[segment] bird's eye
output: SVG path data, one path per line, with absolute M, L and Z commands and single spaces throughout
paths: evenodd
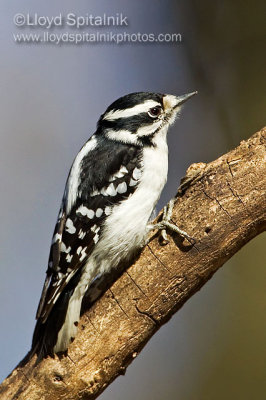
M 159 106 L 155 106 L 157 107 L 151 107 L 153 108 L 149 109 L 148 114 L 150 117 L 154 119 L 158 117 L 161 113 L 161 107 Z

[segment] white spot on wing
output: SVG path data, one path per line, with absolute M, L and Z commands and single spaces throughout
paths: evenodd
M 111 182 L 119 178 L 125 177 L 123 176 L 129 173 L 128 172 L 128 171 L 126 167 L 125 166 L 121 166 L 121 167 L 118 172 L 117 172 L 113 175 L 110 177 L 109 182 Z
M 107 206 L 107 208 L 106 206 L 104 210 L 105 214 L 105 215 L 109 216 L 107 215 L 111 215 L 112 210 L 111 207 Z
M 78 235 L 79 239 L 83 239 L 85 237 L 86 233 L 87 232 L 83 232 L 81 228 Z
M 129 183 L 130 188 L 131 187 L 137 185 L 138 182 L 133 179 L 131 179 Z
M 142 174 L 140 169 L 136 168 L 133 170 L 133 177 L 135 180 L 139 180 Z
M 88 255 L 86 253 L 87 247 L 86 247 L 81 251 L 80 260 L 81 261 L 85 260 L 83 259 Z
M 126 192 L 127 191 L 127 187 L 126 182 L 124 182 L 120 183 L 117 187 L 117 192 L 121 194 Z
M 61 241 L 62 237 L 62 234 L 56 233 L 53 238 L 52 240 L 52 244 L 54 244 L 57 240 L 60 241 Z
M 70 234 L 74 234 L 76 232 L 76 228 L 74 227 L 73 222 L 69 217 L 66 221 L 66 231 L 70 233 Z
M 103 213 L 103 209 L 101 208 L 99 208 L 97 209 L 95 214 L 97 218 L 101 217 L 101 216 Z
M 122 172 L 118 171 L 114 176 L 114 180 L 117 179 L 124 177 L 125 174 Z
M 97 225 L 95 224 L 91 227 L 91 231 L 94 232 L 95 232 L 96 228 L 97 230 Z
M 92 232 L 97 233 L 100 229 L 100 227 L 95 224 L 91 229 Z
M 121 167 L 119 171 L 120 173 L 127 174 L 128 172 L 127 168 L 125 166 L 121 166 Z
M 91 219 L 93 218 L 95 213 L 94 212 L 93 210 L 87 208 L 86 206 L 82 205 L 76 210 L 76 213 L 79 213 L 83 215 L 84 216 L 86 216 Z
M 66 257 L 66 261 L 69 263 L 70 263 L 73 257 L 73 255 L 68 254 Z
M 98 242 L 99 238 L 99 234 L 96 234 L 93 239 L 94 243 L 96 244 Z
M 105 196 L 116 196 L 117 192 L 116 191 L 113 183 L 112 183 L 106 188 L 102 189 L 101 193 Z
M 61 252 L 68 253 L 71 251 L 71 247 L 70 245 L 67 249 L 65 244 L 63 241 L 61 244 Z

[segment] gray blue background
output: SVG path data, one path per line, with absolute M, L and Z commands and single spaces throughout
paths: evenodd
M 43 283 L 52 233 L 69 168 L 80 147 L 94 131 L 98 117 L 114 99 L 132 91 L 150 91 L 177 94 L 198 90 L 199 95 L 187 103 L 180 118 L 169 133 L 170 162 L 169 179 L 159 204 L 159 209 L 174 195 L 180 179 L 192 162 L 208 162 L 234 147 L 265 124 L 265 3 L 257 0 L 252 2 L 208 1 L 134 1 L 76 1 L 2 0 L 0 4 L 0 136 L 0 180 L 1 184 L 0 209 L 0 378 L 4 378 L 23 357 L 30 347 L 36 309 Z M 129 368 L 125 376 L 117 379 L 100 397 L 104 400 L 158 399 L 212 400 L 240 398 L 244 400 L 265 398 L 266 388 L 265 310 L 266 306 L 265 234 L 252 241 L 236 255 L 156 334 Z M 167 33 L 181 32 L 183 40 L 178 44 L 100 44 L 66 45 L 15 44 L 11 34 L 36 31 L 14 27 L 13 16 L 18 12 L 51 16 L 71 12 L 81 15 L 90 14 L 97 15 L 122 13 L 128 17 L 128 28 L 115 28 L 119 32 Z M 95 28 L 81 30 L 94 32 Z

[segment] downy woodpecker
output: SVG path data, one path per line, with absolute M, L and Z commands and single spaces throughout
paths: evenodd
M 196 92 L 180 96 L 143 92 L 129 94 L 120 98 L 110 105 L 98 121 L 97 130 L 84 145 L 77 155 L 70 170 L 52 241 L 46 278 L 37 312 L 37 322 L 33 338 L 32 353 L 37 352 L 40 357 L 66 351 L 70 343 L 75 338 L 83 298 L 86 292 L 97 278 L 114 269 L 123 261 L 127 262 L 137 250 L 144 244 L 147 233 L 152 227 L 149 221 L 167 179 L 168 161 L 167 133 L 169 125 L 173 123 L 183 103 L 193 96 Z M 169 222 L 162 222 L 158 228 L 169 227 Z

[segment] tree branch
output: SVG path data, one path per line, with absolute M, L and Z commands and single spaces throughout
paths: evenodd
M 242 142 L 237 148 L 208 164 L 195 164 L 191 166 L 178 192 L 172 220 L 197 240 L 196 245 L 192 245 L 175 234 L 171 236 L 170 243 L 164 246 L 159 243 L 158 236 L 154 236 L 136 261 L 88 311 L 81 318 L 78 335 L 69 348 L 69 355 L 60 359 L 47 358 L 34 367 L 34 358 L 23 367 L 18 367 L 0 386 L 0 398 L 5 400 L 14 399 L 26 400 L 49 399 L 58 400 L 94 399 L 120 374 L 124 374 L 127 367 L 155 332 L 197 291 L 203 286 L 222 265 L 250 240 L 266 229 L 265 162 L 266 128 L 254 135 L 248 140 Z

